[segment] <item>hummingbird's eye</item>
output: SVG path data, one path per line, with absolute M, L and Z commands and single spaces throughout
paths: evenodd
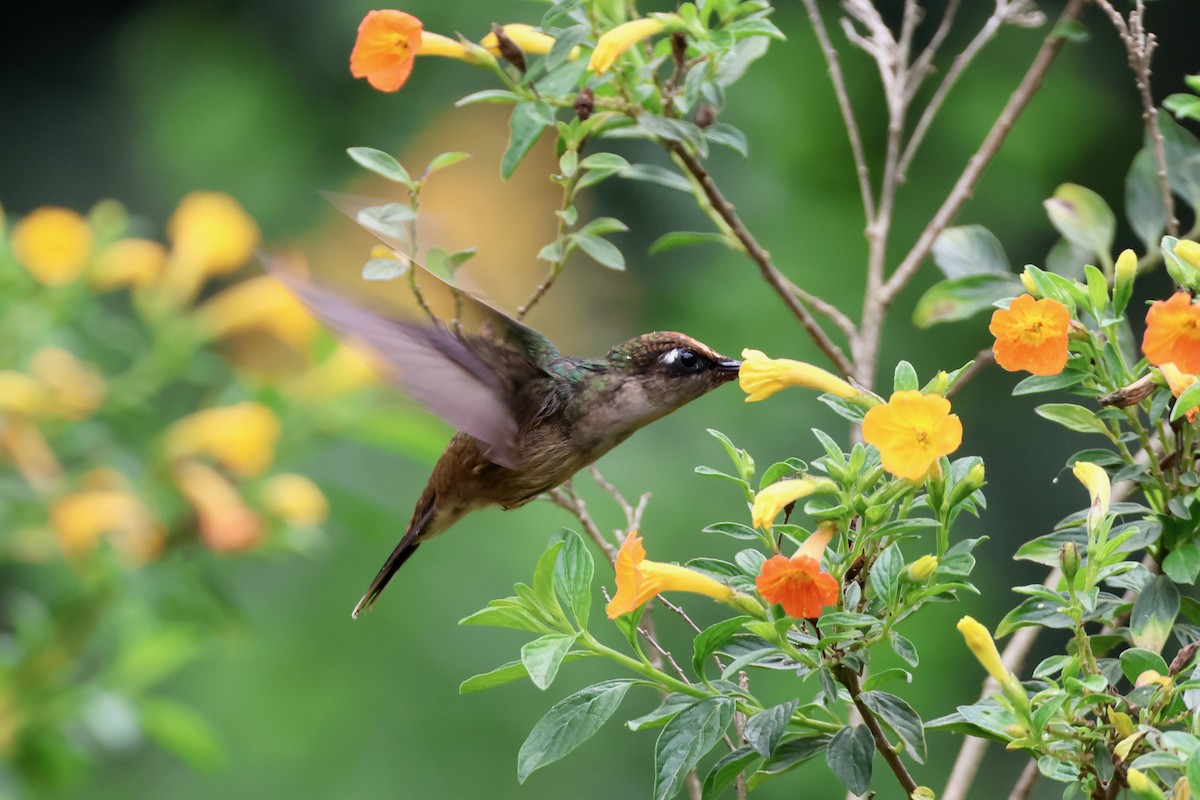
M 663 362 L 674 367 L 679 372 L 689 373 L 698 371 L 701 365 L 700 358 L 694 351 L 684 348 L 676 348 L 665 354 L 662 358 Z

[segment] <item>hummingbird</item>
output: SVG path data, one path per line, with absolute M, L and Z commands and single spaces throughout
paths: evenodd
M 443 532 L 471 511 L 494 505 L 509 511 L 560 485 L 617 446 L 636 431 L 737 377 L 741 363 L 680 332 L 651 332 L 612 347 L 602 359 L 562 355 L 545 336 L 409 260 L 418 308 L 407 313 L 370 307 L 298 277 L 294 269 L 269 262 L 273 272 L 337 335 L 371 352 L 391 380 L 417 402 L 458 429 L 434 467 L 404 533 L 352 611 L 353 618 L 372 606 L 394 575 L 423 542 Z

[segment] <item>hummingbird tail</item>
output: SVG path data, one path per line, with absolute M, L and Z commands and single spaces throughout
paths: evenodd
M 360 614 L 370 608 L 385 588 L 395 573 L 418 548 L 420 536 L 433 516 L 434 502 L 429 502 L 420 506 L 404 536 L 386 560 L 362 597 L 358 602 L 352 612 L 352 618 L 357 619 Z

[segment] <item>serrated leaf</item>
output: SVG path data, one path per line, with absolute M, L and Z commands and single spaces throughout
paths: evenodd
M 625 679 L 607 681 L 590 686 L 571 695 L 555 704 L 536 724 L 521 747 L 518 757 L 518 778 L 521 783 L 537 769 L 560 759 L 591 737 L 616 711 L 633 681 Z
M 789 702 L 769 707 L 750 717 L 745 724 L 743 734 L 747 742 L 765 759 L 771 759 L 780 743 L 792 716 L 798 705 L 798 700 L 794 699 Z
M 837 732 L 829 743 L 826 753 L 827 765 L 846 789 L 856 795 L 862 795 L 869 789 L 876 746 L 869 730 L 863 724 L 844 728 Z
M 367 169 L 387 179 L 401 184 L 411 189 L 414 184 L 408 173 L 400 163 L 392 156 L 382 151 L 368 147 L 351 147 L 346 151 L 355 162 Z
M 1012 270 L 999 239 L 986 228 L 978 224 L 946 228 L 935 241 L 932 252 L 935 262 L 946 277 L 951 279 L 983 274 L 1011 276 Z
M 525 667 L 532 683 L 538 688 L 544 690 L 552 683 L 564 658 L 576 639 L 576 634 L 559 634 L 555 633 L 546 635 L 525 644 L 521 649 L 521 662 Z
M 904 700 L 896 695 L 879 691 L 865 691 L 860 696 L 861 701 L 876 714 L 897 736 L 905 745 L 908 755 L 916 761 L 923 764 L 927 754 L 923 723 L 913 708 Z
M 967 319 L 985 311 L 991 311 L 995 303 L 1024 291 L 1018 279 L 1010 275 L 981 274 L 941 281 L 928 289 L 918 301 L 913 313 L 913 323 L 924 329 L 936 324 Z
M 666 800 L 675 796 L 682 787 L 687 774 L 703 756 L 718 743 L 732 719 L 734 704 L 729 698 L 720 697 L 699 700 L 675 716 L 663 729 L 656 743 L 655 752 L 655 778 L 653 794 L 654 800 Z

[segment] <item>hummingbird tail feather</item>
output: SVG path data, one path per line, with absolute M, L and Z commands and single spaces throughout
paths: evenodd
M 420 537 L 433 515 L 435 504 L 431 501 L 420 505 L 404 536 L 386 560 L 362 597 L 358 602 L 352 612 L 352 618 L 357 619 L 360 614 L 370 608 L 385 588 L 395 573 L 417 549 Z

